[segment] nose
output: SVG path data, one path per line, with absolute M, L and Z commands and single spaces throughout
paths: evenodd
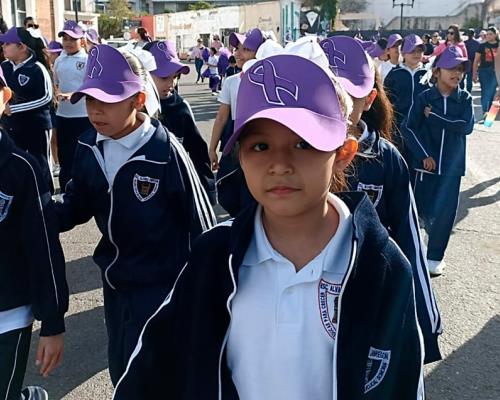
M 268 172 L 271 175 L 275 175 L 279 176 L 284 175 L 289 175 L 293 173 L 293 164 L 291 156 L 288 152 L 284 151 L 275 151 L 271 154 Z

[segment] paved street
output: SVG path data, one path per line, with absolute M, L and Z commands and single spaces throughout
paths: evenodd
M 478 125 L 468 140 L 468 172 L 462 183 L 460 207 L 456 225 L 446 257 L 447 267 L 444 275 L 433 280 L 442 314 L 445 330 L 440 343 L 445 359 L 426 368 L 427 393 L 430 400 L 500 400 L 500 146 L 500 121 L 490 129 Z M 67 273 L 71 292 L 70 307 L 67 317 L 66 351 L 63 365 L 47 380 L 40 377 L 34 367 L 33 353 L 37 345 L 38 329 L 34 334 L 31 357 L 25 384 L 40 384 L 46 387 L 52 399 L 110 399 L 112 391 L 107 372 L 106 343 L 100 273 L 92 261 L 91 255 L 100 235 L 92 222 L 61 235 L 67 262 Z M 210 95 L 207 85 L 195 85 L 193 73 L 181 81 L 180 92 L 191 104 L 200 128 L 208 141 L 218 105 L 215 98 Z

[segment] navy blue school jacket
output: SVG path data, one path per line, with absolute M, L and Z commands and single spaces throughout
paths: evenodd
M 176 136 L 179 142 L 181 142 L 191 159 L 202 184 L 210 198 L 212 204 L 216 203 L 215 180 L 211 167 L 207 145 L 196 125 L 192 111 L 188 103 L 174 90 L 171 96 L 166 99 L 161 100 L 161 113 L 159 117 L 160 122 L 171 132 Z
M 419 324 L 423 333 L 425 348 L 425 364 L 441 359 L 438 343 L 438 337 L 442 331 L 441 320 L 428 271 L 423 242 L 419 232 L 418 215 L 410 183 L 409 171 L 405 161 L 397 149 L 391 143 L 380 137 L 378 133 L 371 131 L 367 138 L 359 143 L 359 151 L 353 163 L 353 172 L 348 178 L 348 183 L 351 189 L 366 192 L 375 207 L 382 224 L 386 229 L 408 259 L 412 267 L 415 284 L 415 292 Z
M 68 308 L 68 289 L 66 281 L 64 259 L 62 250 L 55 227 L 55 215 L 49 192 L 36 161 L 28 154 L 16 148 L 7 133 L 3 132 L 0 136 L 0 311 L 5 311 L 30 304 L 35 318 L 42 321 L 40 336 L 52 336 L 64 332 L 64 315 Z
M 402 122 L 408 114 L 411 107 L 418 95 L 429 87 L 428 84 L 421 84 L 420 81 L 427 72 L 425 68 L 421 67 L 413 71 L 401 64 L 391 70 L 384 81 L 384 86 L 390 101 L 393 105 L 396 128 L 400 128 Z M 396 131 L 393 137 L 394 145 L 402 152 L 404 144 L 400 133 Z
M 439 175 L 458 176 L 465 176 L 466 146 L 466 136 L 473 132 L 474 120 L 472 101 L 472 96 L 465 90 L 458 87 L 448 97 L 444 97 L 435 86 L 419 95 L 407 119 L 402 126 L 402 131 L 406 145 L 412 155 L 412 168 L 423 171 L 423 160 L 428 157 L 433 157 L 437 164 L 436 170 L 432 172 Z M 424 112 L 425 106 L 431 106 L 430 116 L 426 119 Z
M 170 288 L 188 256 L 192 240 L 215 224 L 215 218 L 206 194 L 182 146 L 157 120 L 151 119 L 156 130 L 151 139 L 134 154 L 117 172 L 112 185 L 108 180 L 103 168 L 104 162 L 101 146 L 96 145 L 96 131 L 92 129 L 80 136 L 76 150 L 71 179 L 67 186 L 62 203 L 56 204 L 60 231 L 66 231 L 94 217 L 102 237 L 94 253 L 94 261 L 102 269 L 103 277 L 112 289 L 125 290 L 155 285 Z
M 12 116 L 3 115 L 2 122 L 8 131 L 31 130 L 37 129 L 42 130 L 51 129 L 50 106 L 53 96 L 53 89 L 51 77 L 45 67 L 32 56 L 22 66 L 18 66 L 14 71 L 14 64 L 8 60 L 4 61 L 1 65 L 2 70 L 8 86 L 13 90 L 13 96 L 9 103 Z
M 124 374 L 115 389 L 114 400 L 153 398 L 162 392 L 162 398 L 180 400 L 239 399 L 226 362 L 225 346 L 227 333 L 231 318 L 230 303 L 238 288 L 238 271 L 253 234 L 253 224 L 256 207 L 252 206 L 245 209 L 236 219 L 217 226 L 197 240 L 189 260 L 167 298 L 146 324 Z M 336 357 L 332 353 L 334 398 L 341 400 L 373 399 L 388 400 L 421 399 L 423 390 L 422 373 L 423 349 L 416 317 L 411 266 L 382 226 L 370 201 L 364 193 L 352 192 L 339 195 L 353 213 L 352 255 L 344 289 L 339 298 L 339 316 Z

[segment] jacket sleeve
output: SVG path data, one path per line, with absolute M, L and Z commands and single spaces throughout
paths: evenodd
M 441 115 L 432 111 L 431 112 L 429 118 L 429 122 L 440 129 L 445 129 L 450 132 L 462 135 L 467 135 L 472 133 L 474 125 L 474 119 L 472 101 L 472 97 L 469 93 L 467 97 L 462 104 L 461 110 L 459 118 L 451 118 L 446 115 Z
M 182 145 L 178 141 L 174 134 L 169 136 L 174 150 L 172 153 L 176 160 L 181 177 L 184 183 L 185 190 L 183 202 L 186 207 L 187 217 L 189 221 L 189 234 L 192 241 L 202 233 L 207 230 L 212 228 L 216 223 L 216 219 L 206 191 L 201 183 L 195 168 L 189 156 Z
M 425 106 L 425 91 L 419 95 L 410 109 L 407 117 L 403 122 L 401 126 L 401 131 L 405 145 L 408 148 L 415 160 L 421 161 L 430 156 L 426 150 L 422 134 L 423 129 L 425 129 L 423 121 L 425 117 L 423 113 Z
M 64 232 L 70 230 L 76 226 L 87 222 L 92 218 L 93 214 L 88 201 L 89 197 L 88 193 L 87 184 L 82 177 L 82 169 L 80 165 L 82 150 L 81 146 L 77 145 L 75 157 L 70 181 L 66 184 L 65 192 L 62 196 L 62 200 L 55 204 L 59 232 Z
M 206 143 L 198 129 L 188 106 L 189 112 L 185 113 L 184 124 L 184 139 L 182 143 L 192 162 L 200 181 L 208 196 L 211 204 L 215 204 L 216 202 L 215 181 L 208 154 L 208 148 Z
M 12 114 L 23 112 L 41 107 L 51 102 L 53 97 L 53 90 L 51 77 L 45 67 L 38 64 L 32 68 L 32 76 L 29 77 L 29 81 L 21 88 L 23 88 L 22 92 L 19 92 L 14 95 L 14 100 L 11 100 L 10 105 L 10 109 Z
M 441 359 L 437 338 L 441 331 L 441 321 L 428 270 L 423 242 L 420 233 L 417 210 L 410 184 L 407 165 L 397 150 L 391 147 L 391 173 L 388 177 L 386 188 L 390 191 L 387 194 L 390 223 L 390 234 L 411 264 L 414 281 L 417 313 L 420 327 L 423 333 L 426 357 L 424 362 L 428 363 Z
M 42 321 L 40 336 L 52 336 L 65 332 L 64 315 L 68 308 L 68 300 L 69 296 L 65 273 L 65 262 L 56 227 L 55 215 L 49 191 L 41 175 L 38 165 L 35 161 L 25 160 L 28 166 L 27 180 L 23 186 L 25 202 L 21 225 L 25 233 L 23 239 L 27 245 L 25 254 L 29 267 L 29 284 L 32 309 L 36 319 Z

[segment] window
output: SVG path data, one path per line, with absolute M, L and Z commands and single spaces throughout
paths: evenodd
M 27 15 L 26 10 L 26 5 L 25 0 L 11 0 L 12 20 L 14 25 L 17 26 L 23 26 L 24 20 L 25 19 Z

